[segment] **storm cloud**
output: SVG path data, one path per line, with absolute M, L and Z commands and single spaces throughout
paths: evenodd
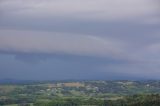
M 101 78 L 106 79 L 126 79 L 130 78 L 137 79 L 155 79 L 159 78 L 160 70 L 159 72 L 160 58 L 159 54 L 160 52 L 160 7 L 159 9 L 160 2 L 156 0 L 93 0 L 1 0 L 0 5 L 0 78 L 37 79 L 97 79 Z
M 113 41 L 109 39 L 101 38 L 96 36 L 82 35 L 75 35 L 67 34 L 53 33 L 26 31 L 20 31 L 2 30 L 0 31 L 3 35 L 0 36 L 0 50 L 3 52 L 11 52 L 30 53 L 42 53 L 46 54 L 63 53 L 71 54 L 76 55 L 92 56 L 92 55 L 102 56 L 113 55 L 113 56 L 117 54 L 118 56 L 121 52 L 121 51 L 120 47 L 121 45 L 119 42 Z

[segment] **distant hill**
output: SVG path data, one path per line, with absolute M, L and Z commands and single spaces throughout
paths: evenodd
M 29 84 L 34 83 L 39 81 L 26 80 L 23 80 L 11 79 L 0 79 L 0 84 Z

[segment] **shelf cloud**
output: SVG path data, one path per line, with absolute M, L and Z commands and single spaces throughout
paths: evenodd
M 83 79 L 125 79 L 131 78 L 136 79 L 158 79 L 160 73 L 159 69 L 160 63 L 160 19 L 160 4 L 159 0 L 0 0 L 0 74 L 0 78 L 38 79 L 69 79 L 73 78 L 78 79 L 82 78 Z
M 101 38 L 96 36 L 82 35 L 58 33 L 41 32 L 29 31 L 25 31 L 5 30 L 0 30 L 0 33 L 3 35 L 0 35 L 0 50 L 1 52 L 5 52 L 18 53 L 18 52 L 23 53 L 33 53 L 46 54 L 63 53 L 76 55 L 93 56 L 105 57 L 106 56 L 113 56 L 120 55 L 122 51 L 120 46 L 122 46 L 120 42 L 117 42 L 110 39 L 105 38 Z

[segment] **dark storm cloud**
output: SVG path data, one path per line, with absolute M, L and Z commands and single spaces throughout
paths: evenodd
M 23 78 L 23 76 L 34 79 L 45 79 L 49 75 L 49 79 L 74 78 L 99 78 L 106 77 L 115 79 L 122 78 L 143 78 L 158 78 L 160 73 L 159 71 L 160 59 L 159 52 L 160 54 L 160 15 L 159 0 L 145 0 L 66 0 L 1 0 L 0 5 L 0 63 L 1 77 L 13 77 Z M 34 77 L 37 73 L 40 76 Z

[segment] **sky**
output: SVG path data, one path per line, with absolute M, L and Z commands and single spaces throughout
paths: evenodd
M 0 79 L 9 79 L 36 80 L 55 80 L 76 79 L 102 80 L 100 79 L 109 80 L 116 80 L 120 79 L 124 80 L 155 79 L 160 79 L 160 4 L 160 0 L 0 0 Z

